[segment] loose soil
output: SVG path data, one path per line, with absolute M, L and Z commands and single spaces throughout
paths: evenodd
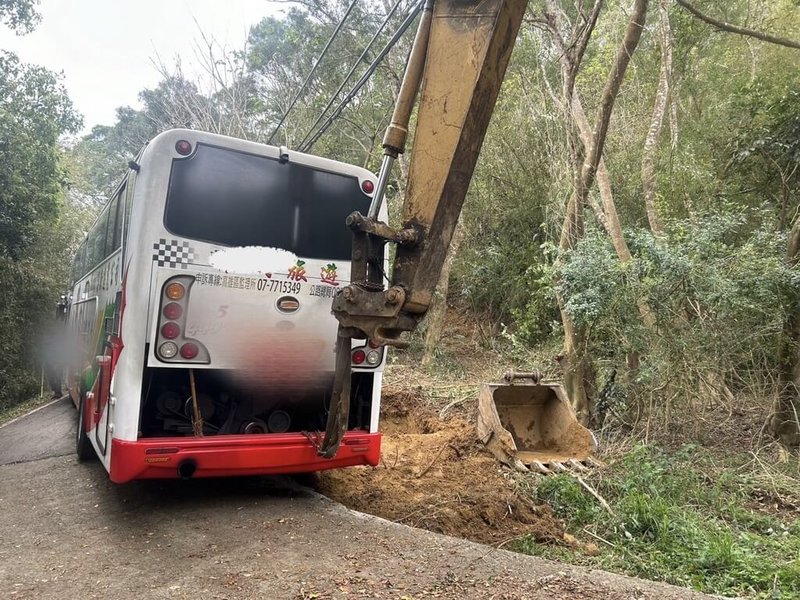
M 354 468 L 320 473 L 316 479 L 316 487 L 321 493 L 350 508 L 397 522 L 436 532 L 494 545 L 503 545 L 521 536 L 533 536 L 538 542 L 564 543 L 564 528 L 548 506 L 535 504 L 517 491 L 511 472 L 489 455 L 476 440 L 474 425 L 457 414 L 443 421 L 432 409 L 420 391 L 394 385 L 383 389 L 381 425 L 383 436 L 381 464 L 376 468 Z

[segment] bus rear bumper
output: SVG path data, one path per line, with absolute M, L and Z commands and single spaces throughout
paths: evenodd
M 307 437 L 300 433 L 252 435 L 232 435 L 197 438 L 151 438 L 135 441 L 113 439 L 111 447 L 110 479 L 116 483 L 124 483 L 134 479 L 158 479 L 186 477 L 214 477 L 305 473 L 349 466 L 366 465 L 377 466 L 380 458 L 381 433 L 347 432 L 336 455 L 331 460 L 320 457 Z

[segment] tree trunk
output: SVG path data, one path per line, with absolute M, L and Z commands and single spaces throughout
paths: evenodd
M 557 360 L 562 370 L 564 387 L 580 422 L 587 426 L 592 417 L 593 403 L 592 391 L 594 387 L 590 368 L 591 360 L 586 351 L 588 337 L 585 327 L 576 326 L 571 316 L 565 308 L 565 298 L 557 292 L 557 301 L 564 331 L 564 344 L 562 352 L 558 355 Z M 582 181 L 577 178 L 575 191 L 569 200 L 560 238 L 560 249 L 565 250 L 573 248 L 584 235 L 583 206 L 578 204 L 579 190 Z
M 430 366 L 441 338 L 447 306 L 447 300 L 450 274 L 453 262 L 464 236 L 463 231 L 463 226 L 459 223 L 456 228 L 441 271 L 440 276 L 433 298 L 431 307 L 426 318 L 427 326 L 424 343 L 424 351 L 421 363 L 424 367 Z
M 663 225 L 658 215 L 655 204 L 656 190 L 656 169 L 657 147 L 662 127 L 668 101 L 672 63 L 672 49 L 667 0 L 659 0 L 659 27 L 661 40 L 662 56 L 658 85 L 650 126 L 645 141 L 642 156 L 642 181 L 646 210 L 651 230 L 657 237 L 663 235 Z
M 624 264 L 633 259 L 625 240 L 621 224 L 614 200 L 610 179 L 604 160 L 601 155 L 596 176 L 599 193 L 602 201 L 602 207 L 587 197 L 598 220 L 609 236 L 620 261 Z M 592 143 L 592 129 L 587 118 L 577 91 L 573 91 L 571 102 L 571 111 L 568 111 L 567 118 L 577 126 L 585 153 L 589 154 L 589 148 Z M 627 355 L 625 378 L 626 382 L 631 383 L 636 381 L 638 376 L 639 357 L 637 352 L 630 351 Z M 656 319 L 646 298 L 638 298 L 637 307 L 645 327 L 650 328 L 655 327 Z M 560 35 L 553 35 L 558 50 L 563 74 L 567 73 L 571 68 L 565 44 Z M 587 406 L 592 410 L 591 401 L 586 401 Z M 557 19 L 552 18 L 553 25 L 557 25 Z M 585 374 L 575 377 L 586 379 Z M 573 346 L 577 346 L 577 340 L 573 340 Z M 565 360 L 563 366 L 567 366 Z M 581 393 L 577 392 L 579 398 Z
M 577 173 L 574 193 L 570 197 L 561 231 L 560 248 L 566 250 L 573 248 L 584 235 L 583 212 L 601 160 L 613 108 L 631 58 L 639 42 L 645 23 L 648 0 L 636 0 L 622 43 L 603 90 L 594 130 L 588 144 L 584 142 L 585 160 L 575 161 Z M 576 326 L 565 308 L 564 298 L 558 295 L 558 303 L 565 334 L 564 348 L 558 359 L 564 371 L 564 385 L 569 394 L 574 408 L 582 423 L 587 424 L 592 416 L 592 398 L 594 391 L 594 376 L 587 350 L 588 335 L 584 327 Z M 547 15 L 554 37 L 563 47 L 567 47 L 560 38 L 557 13 L 550 1 L 547 6 Z M 573 89 L 565 84 L 565 100 L 570 107 L 574 99 Z M 573 77 L 580 65 L 571 59 L 565 72 Z M 581 40 L 589 41 L 585 31 Z
M 621 224 L 614 200 L 610 179 L 604 161 L 601 157 L 598 167 L 596 179 L 603 205 L 604 226 L 613 244 L 619 259 L 624 264 L 632 260 L 632 256 L 625 240 Z M 585 147 L 591 143 L 591 128 L 585 115 L 580 98 L 575 94 L 573 98 L 573 117 L 578 127 Z M 654 327 L 656 320 L 650 306 L 643 297 L 636 301 L 639 312 L 646 327 Z
M 648 4 L 648 0 L 636 0 L 626 30 L 622 44 L 619 49 L 607 81 L 602 93 L 600 106 L 595 123 L 592 142 L 583 165 L 577 205 L 581 207 L 585 204 L 587 196 L 594 182 L 595 176 L 603 150 L 612 112 L 629 63 L 639 43 L 645 24 Z
M 770 422 L 770 429 L 778 441 L 786 448 L 800 448 L 800 308 L 795 301 L 784 325 L 784 342 L 781 355 L 780 387 L 775 401 L 773 413 Z M 791 267 L 796 267 L 800 262 L 800 218 L 797 218 L 792 226 L 787 247 L 786 260 Z
M 558 301 L 565 337 L 563 351 L 557 356 L 557 361 L 563 373 L 564 388 L 581 424 L 588 425 L 592 418 L 594 411 L 595 373 L 592 367 L 591 359 L 586 351 L 587 333 L 585 327 L 576 327 L 563 305 L 563 299 L 559 296 Z

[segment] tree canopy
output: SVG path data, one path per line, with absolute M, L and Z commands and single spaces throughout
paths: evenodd
M 4 99 L 0 111 L 0 208 L 0 251 L 16 258 L 30 246 L 32 234 L 39 221 L 56 216 L 64 174 L 59 164 L 59 139 L 62 134 L 78 131 L 81 120 L 74 110 L 59 79 L 52 73 L 40 67 L 22 64 L 14 54 L 0 51 L 0 98 Z
M 20 35 L 31 32 L 36 26 L 42 17 L 37 10 L 39 0 L 0 0 L 0 22 L 15 32 Z

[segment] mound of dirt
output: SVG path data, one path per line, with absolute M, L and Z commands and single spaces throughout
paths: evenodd
M 484 543 L 499 544 L 527 534 L 542 542 L 564 542 L 564 530 L 548 506 L 538 506 L 517 492 L 514 485 L 498 462 L 482 449 L 475 438 L 475 427 L 457 416 L 443 421 L 429 408 L 419 392 L 409 388 L 387 387 L 383 389 L 381 429 L 383 436 L 381 464 L 376 468 L 354 468 L 322 472 L 316 477 L 319 492 L 353 509 L 416 527 Z

